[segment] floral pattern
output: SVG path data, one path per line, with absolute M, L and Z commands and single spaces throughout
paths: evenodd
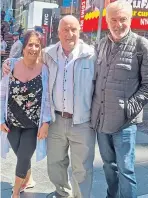
M 41 75 L 39 75 L 33 79 L 25 83 L 24 83 L 20 81 L 12 75 L 11 75 L 9 87 L 9 99 L 12 98 L 22 109 L 25 112 L 26 116 L 38 126 L 40 117 L 41 104 L 42 94 L 42 79 Z M 21 120 L 16 119 L 13 112 L 10 109 L 10 105 L 14 105 L 8 103 L 8 118 L 9 122 L 18 127 L 24 128 L 26 127 L 22 125 Z

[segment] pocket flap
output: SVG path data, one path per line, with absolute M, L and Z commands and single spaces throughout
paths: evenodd
M 116 63 L 115 68 L 121 69 L 128 70 L 130 71 L 131 69 L 131 65 L 125 64 L 117 64 Z

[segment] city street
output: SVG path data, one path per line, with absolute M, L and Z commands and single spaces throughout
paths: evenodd
M 64 187 L 69 187 L 65 183 L 65 173 L 64 166 L 69 165 L 68 169 L 69 183 L 71 187 L 72 167 L 81 188 L 81 192 L 75 192 L 78 185 L 74 180 L 73 186 L 75 198 L 109 198 L 117 195 L 107 195 L 107 182 L 116 177 L 108 168 L 111 161 L 111 168 L 120 174 L 119 183 L 119 198 L 148 198 L 148 0 L 20 0 L 1 0 L 1 42 L 0 47 L 1 65 L 0 104 L 1 108 L 0 123 L 0 135 L 2 143 L 0 147 L 5 153 L 7 145 L 3 139 L 1 131 L 8 133 L 8 138 L 14 150 L 10 149 L 6 159 L 1 158 L 0 163 L 1 169 L 0 176 L 1 198 L 10 198 L 14 197 L 25 198 L 55 198 L 59 197 Z M 94 134 L 90 133 L 90 123 L 96 131 L 109 133 L 112 135 L 102 136 L 98 142 L 103 145 L 104 156 L 109 160 L 105 167 L 109 173 L 108 180 L 106 182 L 100 150 L 103 154 L 101 147 L 99 152 L 97 140 L 95 145 Z M 54 182 L 59 193 L 55 194 L 55 187 L 50 180 L 47 171 L 47 156 L 43 161 L 36 162 L 36 153 L 32 153 L 37 148 L 38 160 L 44 156 L 46 137 L 50 136 L 48 140 L 48 155 L 51 150 L 50 159 L 50 164 L 56 171 L 49 169 L 51 181 L 59 179 Z M 134 192 L 134 184 L 132 180 L 134 165 L 130 162 L 134 158 L 131 147 L 134 143 L 135 151 L 135 170 L 137 181 L 137 197 Z M 20 191 L 31 185 L 28 181 L 29 176 L 26 172 L 30 173 L 28 163 L 31 157 L 31 172 L 36 185 L 19 194 Z M 91 185 L 88 184 L 90 168 L 94 165 L 93 174 L 92 190 L 90 194 Z M 127 178 L 133 188 L 130 193 L 129 186 L 124 182 Z M 45 140 L 42 145 L 36 143 L 36 138 Z M 72 152 L 71 157 L 69 148 L 69 159 L 66 153 L 70 144 Z M 116 186 L 114 181 L 110 188 L 113 192 Z M 117 171 L 114 165 L 115 159 L 119 166 Z M 94 154 L 95 146 L 95 155 L 94 164 L 91 158 Z M 25 177 L 26 179 L 15 178 L 15 171 L 18 177 Z M 135 134 L 137 128 L 136 147 L 135 145 Z M 127 132 L 121 134 L 123 128 Z M 15 151 L 19 163 L 16 162 Z M 115 149 L 116 155 L 111 156 Z M 111 145 L 113 152 L 109 150 Z M 56 161 L 60 160 L 60 166 Z M 20 183 L 21 189 L 17 188 Z M 71 167 L 69 161 L 73 162 Z M 70 198 L 72 193 L 70 188 Z
M 138 132 L 137 135 L 136 156 L 136 173 L 138 185 L 138 198 L 148 198 L 148 135 L 144 133 Z M 36 182 L 36 186 L 32 189 L 28 190 L 21 194 L 21 198 L 44 198 L 50 193 L 54 191 L 54 187 L 49 180 L 47 173 L 46 164 L 46 159 L 40 162 L 36 163 L 35 160 L 35 155 L 33 158 L 32 169 L 33 175 Z M 2 166 L 1 171 L 1 184 L 2 192 L 1 190 L 2 196 L 0 197 L 5 198 L 10 198 L 11 194 L 11 192 L 14 180 L 14 175 L 15 169 L 16 159 L 12 151 L 11 151 L 8 156 L 6 160 L 1 160 Z M 106 194 L 106 184 L 104 175 L 102 167 L 102 163 L 97 145 L 96 146 L 96 154 L 94 164 L 94 176 L 92 192 L 92 197 L 90 198 L 105 198 Z

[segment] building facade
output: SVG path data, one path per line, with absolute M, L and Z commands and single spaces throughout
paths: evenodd
M 13 0 L 1 0 L 1 3 L 0 1 L 1 7 L 0 5 L 1 9 L 1 10 L 5 11 L 10 8 L 12 8 Z
M 14 15 L 16 21 L 14 27 L 15 31 L 16 30 L 20 27 L 20 24 L 24 24 L 25 23 L 26 25 L 27 21 L 25 18 L 25 17 L 27 14 L 28 9 L 29 11 L 29 4 L 33 2 L 34 0 L 11 0 L 13 1 Z M 54 3 L 59 3 L 59 0 L 35 0 L 37 1 L 43 2 Z

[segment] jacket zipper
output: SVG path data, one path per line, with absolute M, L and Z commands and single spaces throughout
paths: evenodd
M 53 88 L 54 88 L 57 77 L 58 69 L 58 67 L 56 69 L 56 76 L 54 80 L 53 85 L 51 92 L 52 92 L 51 94 L 52 100 L 53 102 Z M 51 59 L 56 65 L 57 66 L 58 66 L 57 61 L 56 63 L 53 58 L 48 54 Z M 57 48 L 57 52 L 58 50 L 60 48 Z M 54 104 L 54 102 L 52 103 Z M 54 107 L 54 105 L 52 106 Z M 49 92 L 49 94 L 50 94 L 50 93 Z M 56 108 L 54 108 L 54 109 L 55 109 Z
M 75 77 L 74 73 L 75 63 L 77 60 L 89 57 L 91 55 L 87 55 L 89 56 L 77 58 L 74 62 L 73 71 L 73 110 L 72 123 L 72 128 L 74 124 L 74 93 L 75 81 L 74 82 Z

